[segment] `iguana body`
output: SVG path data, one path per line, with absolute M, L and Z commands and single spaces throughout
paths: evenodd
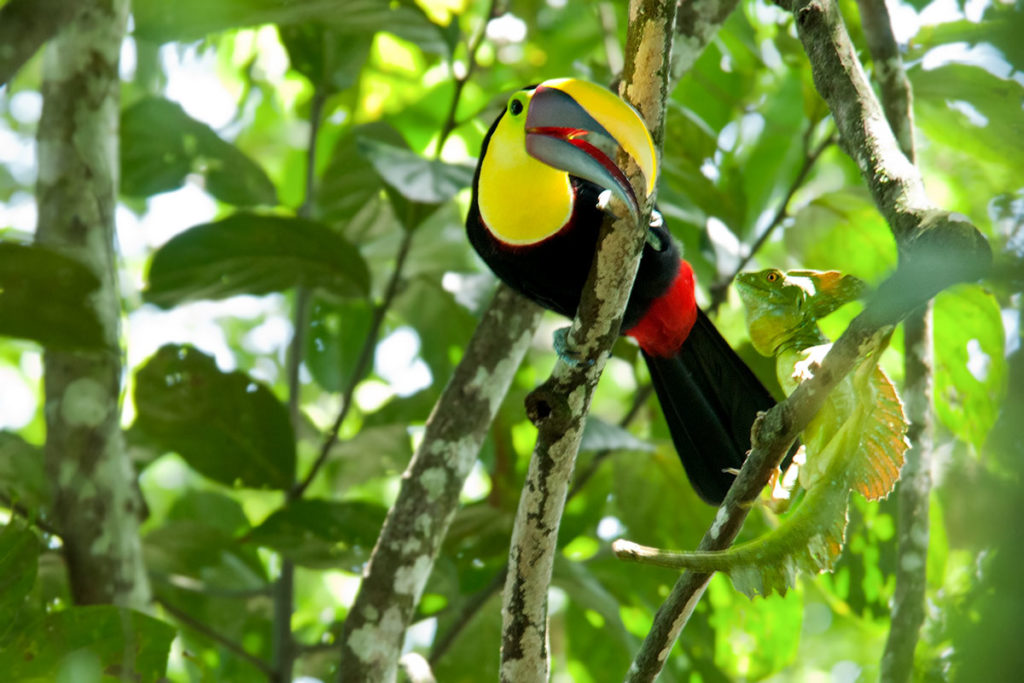
M 871 501 L 888 495 L 897 479 L 907 445 L 905 436 L 907 425 L 898 393 L 876 362 L 884 344 L 880 344 L 834 389 L 801 435 L 806 448 L 806 461 L 799 478 L 807 493 L 779 527 L 760 538 L 725 551 L 673 555 L 677 563 L 699 571 L 721 571 L 729 573 L 738 589 L 748 594 L 785 592 L 799 569 L 815 572 L 831 568 L 841 551 L 850 490 L 856 489 Z M 812 375 L 832 345 L 818 327 L 817 320 L 859 296 L 864 287 L 860 280 L 834 272 L 768 270 L 738 275 L 736 284 L 746 311 L 751 340 L 760 353 L 775 357 L 777 377 L 787 395 Z

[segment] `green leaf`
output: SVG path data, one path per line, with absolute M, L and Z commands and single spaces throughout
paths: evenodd
M 198 225 L 174 237 L 155 253 L 149 270 L 149 287 L 143 294 L 148 301 L 165 308 L 193 299 L 219 299 L 241 294 L 264 294 L 299 286 L 317 288 L 336 296 L 365 296 L 369 287 L 369 275 L 367 267 L 356 247 L 320 223 L 297 218 L 237 213 L 220 221 Z
M 1024 173 L 1024 119 L 1020 105 L 1024 99 L 1024 86 L 1015 80 L 999 78 L 982 67 L 953 63 L 929 70 L 918 67 L 908 71 L 914 93 L 916 124 L 922 128 L 931 143 L 956 148 L 972 157 L 1002 165 L 1019 175 Z M 952 105 L 958 102 L 965 102 L 975 111 L 970 117 Z
M 188 116 L 179 104 L 160 98 L 148 97 L 123 110 L 121 124 L 121 190 L 124 195 L 144 197 L 182 187 L 188 173 L 200 173 L 205 177 L 207 190 L 219 200 L 238 206 L 273 205 L 277 203 L 276 189 L 262 168 L 237 148 L 219 137 L 210 127 Z
M 306 77 L 317 90 L 326 94 L 345 90 L 355 83 L 369 54 L 373 39 L 373 35 L 341 35 L 335 30 L 320 23 L 309 23 L 296 25 L 282 25 L 277 28 L 289 56 L 292 67 Z
M 177 452 L 197 471 L 222 484 L 285 489 L 293 485 L 295 465 L 295 443 L 287 411 L 268 388 L 241 372 L 222 373 L 217 367 L 214 359 L 191 347 L 168 345 L 158 350 L 137 373 L 135 395 L 138 427 L 166 450 Z
M 340 501 L 307 499 L 295 501 L 275 512 L 247 536 L 246 540 L 278 551 L 298 564 L 312 567 L 329 568 L 343 565 L 356 572 L 367 559 L 376 541 L 388 510 L 379 504 L 361 501 Z
M 439 204 L 451 198 L 462 189 L 471 186 L 474 171 L 471 167 L 446 163 L 442 161 L 425 159 L 410 150 L 369 139 L 359 139 L 358 144 L 359 150 L 368 158 L 381 179 L 410 201 L 428 204 Z
M 203 522 L 233 536 L 249 529 L 250 524 L 240 503 L 233 498 L 216 491 L 206 491 L 189 489 L 176 499 L 167 515 L 168 521 L 196 521 Z
M 20 523 L 12 520 L 0 530 L 0 643 L 7 635 L 8 626 L 14 624 L 17 614 L 35 582 L 38 566 L 38 556 L 42 547 L 35 533 Z
M 31 339 L 49 348 L 64 349 L 98 349 L 104 346 L 103 328 L 92 303 L 92 293 L 101 285 L 97 276 L 81 262 L 43 246 L 0 242 L 0 335 Z
M 1021 6 L 1002 5 L 995 3 L 987 6 L 981 21 L 964 20 L 940 23 L 922 27 L 913 40 L 914 45 L 929 48 L 951 43 L 966 42 L 971 45 L 989 43 L 998 49 L 1010 64 L 1018 70 L 1024 70 L 1024 43 L 1020 40 L 1021 18 Z
M 52 501 L 50 485 L 45 470 L 44 455 L 41 449 L 27 442 L 17 434 L 6 431 L 0 431 L 0 489 L 9 499 L 22 505 L 27 509 L 34 512 L 48 509 Z
M 644 451 L 653 452 L 656 448 L 650 443 L 638 438 L 627 430 L 613 424 L 609 423 L 594 415 L 589 415 L 585 425 L 580 448 L 580 452 L 611 450 L 634 451 Z
M 106 605 L 70 607 L 47 615 L 19 634 L 13 642 L 0 651 L 0 668 L 6 680 L 18 681 L 89 680 L 83 675 L 88 671 L 115 677 L 119 680 L 161 681 L 165 673 L 170 645 L 175 636 L 175 630 L 167 624 L 152 617 L 129 609 Z
M 942 422 L 960 439 L 980 450 L 997 418 L 1006 393 L 1008 372 L 1004 351 L 1005 339 L 999 303 L 981 287 L 965 285 L 941 293 L 935 300 L 934 315 L 935 375 L 934 400 L 936 412 Z
M 316 21 L 331 25 L 340 35 L 365 36 L 384 30 L 416 43 L 424 50 L 439 53 L 446 51 L 445 36 L 411 0 L 292 0 L 182 0 L 170 4 L 160 0 L 138 0 L 133 5 L 135 36 L 159 42 L 197 40 L 209 34 L 235 28 L 268 24 L 288 25 Z
M 147 569 L 159 578 L 180 576 L 192 578 L 213 589 L 257 589 L 266 585 L 267 579 L 265 570 L 254 547 L 245 545 L 228 533 L 212 524 L 199 520 L 179 520 L 165 523 L 147 534 L 143 542 Z
M 384 184 L 374 170 L 372 164 L 359 150 L 360 141 L 371 139 L 392 145 L 404 145 L 404 139 L 396 129 L 382 122 L 374 122 L 352 128 L 340 137 L 332 150 L 330 158 L 320 180 L 320 187 L 316 197 L 319 215 L 330 221 L 345 221 L 350 220 L 382 192 Z
M 420 342 L 419 354 L 429 367 L 435 382 L 444 383 L 454 370 L 453 360 L 469 340 L 477 323 L 476 319 L 467 310 L 457 303 L 453 295 L 442 287 L 436 280 L 425 277 L 411 278 L 405 290 L 395 300 L 393 310 L 401 319 L 415 330 Z
M 309 329 L 306 339 L 305 362 L 313 377 L 321 387 L 330 392 L 341 392 L 351 380 L 371 326 L 374 311 L 371 302 L 365 299 L 346 300 L 335 303 L 318 297 L 312 302 Z

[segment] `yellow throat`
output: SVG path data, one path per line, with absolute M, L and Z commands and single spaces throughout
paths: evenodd
M 568 221 L 572 214 L 574 197 L 569 175 L 533 158 L 526 152 L 524 127 L 520 121 L 517 125 L 506 112 L 495 128 L 482 162 L 478 187 L 478 200 L 481 216 L 485 225 L 498 240 L 513 245 L 529 245 L 540 241 L 558 232 Z

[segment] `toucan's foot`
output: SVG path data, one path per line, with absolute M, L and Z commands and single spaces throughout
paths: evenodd
M 555 330 L 553 337 L 553 348 L 561 360 L 572 367 L 589 366 L 594 364 L 594 360 L 584 358 L 577 352 L 569 347 L 568 340 L 569 326 Z

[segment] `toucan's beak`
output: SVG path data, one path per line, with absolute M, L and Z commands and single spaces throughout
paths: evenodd
M 657 172 L 654 147 L 644 122 L 633 108 L 611 91 L 589 82 L 573 79 L 554 79 L 537 85 L 528 106 L 526 124 L 526 149 L 531 156 L 551 166 L 594 183 L 609 190 L 627 204 L 636 218 L 640 216 L 640 203 L 624 171 L 615 161 L 623 151 L 636 162 L 644 176 L 644 186 L 648 196 L 653 192 Z

